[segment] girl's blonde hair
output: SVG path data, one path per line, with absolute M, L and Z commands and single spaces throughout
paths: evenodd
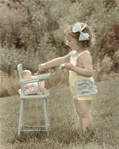
M 80 32 L 75 32 L 77 33 L 72 32 L 72 29 L 75 24 L 72 25 L 67 27 L 64 31 L 65 34 L 69 34 L 70 35 L 74 38 L 76 39 L 78 44 L 81 45 L 82 48 L 90 48 L 93 44 L 94 40 L 93 33 L 92 29 L 86 24 L 86 26 L 82 31 L 82 32 L 90 34 L 89 35 L 89 40 L 79 41 Z M 82 29 L 84 27 L 85 23 L 80 23 Z M 66 43 L 66 37 L 65 39 L 65 45 Z
M 24 78 L 25 80 L 26 75 L 32 72 L 29 70 L 24 70 L 25 71 L 22 71 L 21 75 L 23 80 Z

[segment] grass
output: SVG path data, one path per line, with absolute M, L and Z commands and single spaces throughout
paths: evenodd
M 96 83 L 98 89 L 98 93 L 94 97 L 92 103 L 91 110 L 91 114 L 93 122 L 92 129 L 86 135 L 82 135 L 79 130 L 78 122 L 74 107 L 73 101 L 71 95 L 69 87 L 67 87 L 60 89 L 54 89 L 50 90 L 50 96 L 48 99 L 48 103 L 50 118 L 50 123 L 51 127 L 49 136 L 44 132 L 31 132 L 21 133 L 20 137 L 17 136 L 18 125 L 20 105 L 20 99 L 19 95 L 10 96 L 8 97 L 4 97 L 0 98 L 0 123 L 1 127 L 0 132 L 0 136 L 1 144 L 0 149 L 59 149 L 118 149 L 119 143 L 119 123 L 118 119 L 119 103 L 119 78 L 111 81 L 105 81 Z M 38 99 L 31 99 L 26 101 L 25 112 L 25 124 L 38 125 L 38 124 L 42 125 L 46 122 L 44 120 L 43 101 Z

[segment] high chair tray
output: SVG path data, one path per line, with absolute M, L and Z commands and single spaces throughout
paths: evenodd
M 23 84 L 29 83 L 41 81 L 50 77 L 51 75 L 51 73 L 47 73 L 45 74 L 37 75 L 36 78 L 35 78 L 24 80 L 19 81 L 19 83 L 25 83 Z
M 51 73 L 48 73 L 44 74 L 38 75 L 35 77 L 42 79 L 46 79 L 50 77 L 51 75 Z

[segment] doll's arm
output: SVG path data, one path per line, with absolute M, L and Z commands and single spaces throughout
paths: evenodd
M 35 84 L 34 83 L 30 83 L 25 85 L 24 84 L 25 89 L 27 89 L 35 86 Z

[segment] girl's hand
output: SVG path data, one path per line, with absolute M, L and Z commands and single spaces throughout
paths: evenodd
M 70 63 L 69 62 L 65 63 L 65 66 L 64 67 L 69 70 L 72 70 L 72 66 L 74 66 Z
M 64 63 L 59 66 L 61 68 L 65 68 L 65 63 Z
M 43 71 L 45 68 L 45 64 L 39 64 L 38 66 L 38 70 L 41 71 Z

